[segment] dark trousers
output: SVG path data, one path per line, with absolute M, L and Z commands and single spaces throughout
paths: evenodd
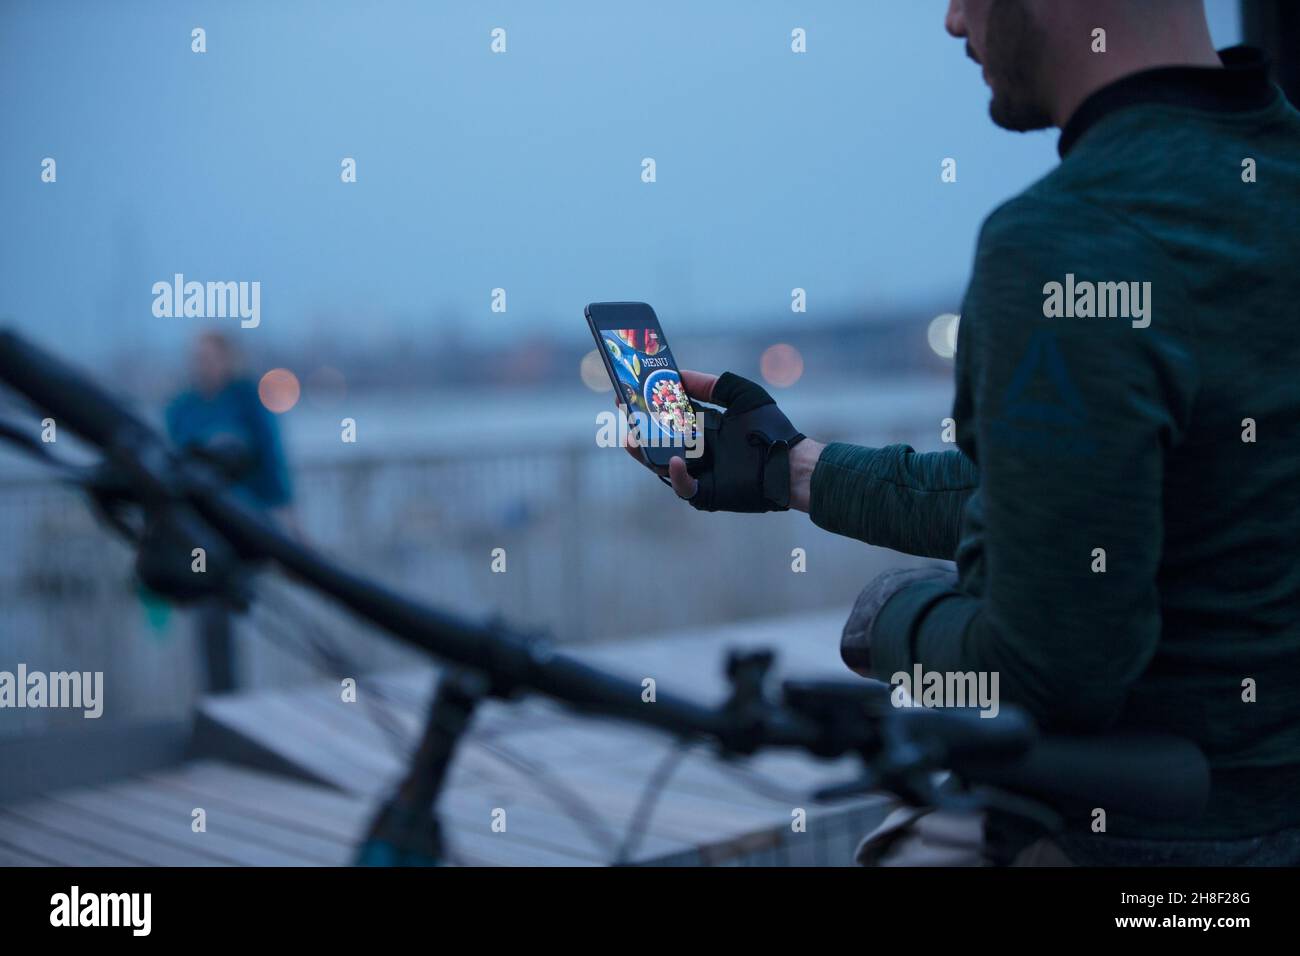
M 204 668 L 204 690 L 208 693 L 227 693 L 236 689 L 236 658 L 234 644 L 233 616 L 228 606 L 221 601 L 209 600 L 201 603 L 196 610 L 197 631 Z

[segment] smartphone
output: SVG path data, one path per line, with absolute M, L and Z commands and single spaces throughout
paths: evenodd
M 702 444 L 697 410 L 688 397 L 678 369 L 655 312 L 649 304 L 637 302 L 605 302 L 587 304 L 584 312 L 618 399 L 637 428 L 643 455 L 651 465 L 666 468 L 671 457 L 678 456 L 691 460 L 700 456 Z

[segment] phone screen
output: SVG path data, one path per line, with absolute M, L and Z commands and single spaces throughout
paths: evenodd
M 687 395 L 673 356 L 652 308 L 644 303 L 593 303 L 587 307 L 587 317 L 619 400 L 647 438 L 641 442 L 647 458 L 653 464 L 664 466 L 672 456 L 695 457 L 694 450 L 699 447 L 696 411 Z

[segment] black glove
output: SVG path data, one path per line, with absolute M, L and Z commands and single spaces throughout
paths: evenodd
M 704 439 L 704 454 L 697 459 L 686 458 L 689 473 L 698 480 L 698 488 L 689 503 L 698 510 L 752 513 L 788 510 L 790 498 L 789 449 L 805 438 L 789 421 L 762 386 L 726 371 L 718 378 L 710 402 L 726 409 L 722 413 L 706 408 L 699 409 Z

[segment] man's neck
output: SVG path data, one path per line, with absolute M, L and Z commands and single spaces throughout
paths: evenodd
M 1073 45 L 1070 51 L 1061 51 L 1054 72 L 1055 86 L 1052 92 L 1051 111 L 1055 127 L 1062 127 L 1089 96 L 1106 86 L 1129 75 L 1151 69 L 1176 66 L 1219 67 L 1221 62 L 1215 50 L 1203 15 L 1172 19 L 1163 24 L 1157 36 L 1136 26 L 1108 30 L 1108 52 L 1093 53 L 1089 45 Z M 1085 36 L 1092 35 L 1090 29 L 1083 32 Z

